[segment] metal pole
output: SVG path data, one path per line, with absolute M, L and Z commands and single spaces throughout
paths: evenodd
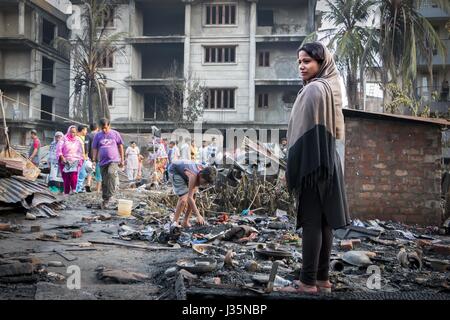
M 6 122 L 6 118 L 3 101 L 3 93 L 0 89 L 0 104 L 2 112 L 2 116 L 3 120 L 5 134 L 6 140 L 6 150 L 9 150 L 10 146 L 9 136 L 8 134 L 8 130 Z

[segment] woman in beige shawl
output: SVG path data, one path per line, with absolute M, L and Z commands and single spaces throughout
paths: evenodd
M 344 181 L 340 160 L 336 148 L 336 139 L 344 139 L 344 124 L 342 110 L 342 97 L 338 72 L 331 54 L 320 42 L 306 43 L 297 50 L 298 56 L 299 71 L 304 83 L 304 87 L 299 93 L 293 107 L 288 126 L 288 145 L 287 178 L 289 190 L 295 194 L 298 205 L 297 227 L 303 227 L 303 263 L 300 281 L 295 288 L 289 287 L 285 291 L 304 292 L 331 291 L 331 285 L 328 275 L 330 256 L 333 238 L 332 230 L 346 226 L 350 223 L 348 212 Z

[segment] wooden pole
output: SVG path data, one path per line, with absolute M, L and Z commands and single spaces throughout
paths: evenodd
M 9 138 L 7 125 L 6 122 L 6 116 L 3 101 L 3 93 L 1 89 L 0 92 L 0 104 L 2 112 L 3 123 L 4 127 L 6 142 L 6 150 L 9 150 L 10 146 L 10 142 Z

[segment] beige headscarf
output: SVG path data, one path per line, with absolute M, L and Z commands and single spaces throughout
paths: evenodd
M 334 58 L 327 48 L 321 42 L 313 42 L 322 46 L 325 54 L 325 58 L 316 76 L 308 81 L 304 81 L 304 86 L 300 91 L 294 104 L 289 123 L 289 127 L 292 125 L 298 126 L 298 114 L 300 108 L 308 107 L 325 109 L 332 108 L 328 117 L 319 120 L 316 114 L 315 124 L 327 122 L 327 126 L 332 132 L 336 139 L 345 139 L 345 133 L 344 119 L 342 111 L 342 95 L 339 74 L 335 64 Z M 312 124 L 303 122 L 303 129 L 298 127 L 299 131 L 293 130 L 291 140 L 288 136 L 289 147 L 293 143 L 296 137 L 300 136 L 309 129 Z M 325 98 L 313 101 L 316 96 Z

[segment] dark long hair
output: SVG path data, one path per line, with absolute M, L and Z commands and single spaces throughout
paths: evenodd
M 297 57 L 300 51 L 305 51 L 309 56 L 315 60 L 321 65 L 325 59 L 325 51 L 323 45 L 317 42 L 314 42 L 310 43 L 306 43 L 299 47 L 297 51 Z

